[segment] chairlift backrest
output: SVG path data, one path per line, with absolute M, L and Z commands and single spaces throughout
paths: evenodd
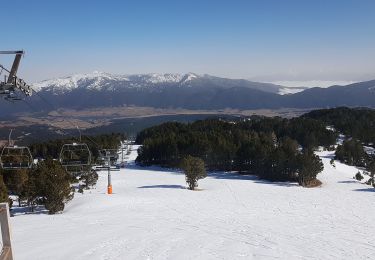
M 99 155 L 102 160 L 110 158 L 108 159 L 112 160 L 117 160 L 119 156 L 118 153 L 119 152 L 115 149 L 101 149 L 103 150 L 99 150 Z
M 0 156 L 0 165 L 2 169 L 10 170 L 19 169 L 29 169 L 32 167 L 33 163 L 33 158 L 32 156 L 29 148 L 24 146 L 17 146 L 13 145 L 15 146 L 5 146 L 2 150 Z
M 64 166 L 87 166 L 91 165 L 91 152 L 89 149 L 88 145 L 85 143 L 74 143 L 70 144 L 64 144 L 61 150 L 59 159 L 61 164 Z

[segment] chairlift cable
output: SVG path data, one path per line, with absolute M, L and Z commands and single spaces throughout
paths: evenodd
M 57 134 L 68 136 L 72 134 L 70 133 L 68 133 L 62 128 L 53 124 L 54 123 L 47 122 L 47 124 L 53 127 L 58 128 L 63 132 L 63 134 L 59 133 Z M 28 102 L 26 100 L 22 100 L 23 102 L 33 110 L 36 112 L 37 112 L 39 111 Z
M 59 111 L 59 110 L 39 93 L 32 89 L 40 99 L 44 102 L 60 115 L 64 119 L 74 128 L 76 128 L 79 132 L 79 143 L 68 143 L 63 145 L 60 152 L 59 160 L 61 164 L 65 169 L 68 172 L 73 175 L 78 174 L 88 171 L 83 169 L 91 165 L 92 157 L 91 151 L 86 143 L 82 143 L 82 138 L 81 131 L 78 126 L 68 119 L 63 115 Z M 77 152 L 80 153 L 85 152 L 84 160 L 81 158 L 77 161 L 72 160 L 73 153 Z M 85 136 L 91 141 L 100 148 L 100 146 L 89 137 Z M 66 160 L 64 159 L 64 155 L 70 155 L 70 158 Z M 56 126 L 61 129 L 63 127 Z
M 70 124 L 71 124 L 72 127 L 75 128 L 78 126 L 75 124 L 59 112 L 58 109 L 45 98 L 39 93 L 32 88 L 31 88 L 36 94 L 40 99 L 52 108 L 52 110 L 56 111 L 59 115 L 65 119 L 65 121 L 66 121 Z
M 48 105 L 62 117 L 63 119 L 64 120 L 70 124 L 73 128 L 77 128 L 79 130 L 80 136 L 80 143 L 81 141 L 81 132 L 77 125 L 75 124 L 65 116 L 52 104 L 39 93 L 33 89 L 32 89 L 40 99 L 46 103 Z M 102 148 L 96 142 L 89 137 L 90 136 L 85 135 L 84 137 L 85 137 L 91 141 L 91 142 L 97 146 L 97 148 Z M 58 128 L 63 129 L 63 128 L 57 126 Z

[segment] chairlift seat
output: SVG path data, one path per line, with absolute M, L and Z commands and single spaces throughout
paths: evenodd
M 17 146 L 13 145 L 15 146 L 6 146 L 2 149 L 0 157 L 0 164 L 2 169 L 9 169 L 7 170 L 16 169 L 28 169 L 32 167 L 33 162 L 33 158 L 31 154 L 30 149 L 27 147 L 21 146 Z
M 69 144 L 64 144 L 61 149 L 59 160 L 62 166 L 70 173 L 74 175 L 82 173 L 85 171 L 84 168 L 91 165 L 92 156 L 88 146 L 86 143 L 73 143 Z

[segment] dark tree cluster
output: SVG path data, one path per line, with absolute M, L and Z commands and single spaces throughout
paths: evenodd
M 347 164 L 365 168 L 370 178 L 367 184 L 374 185 L 375 163 L 375 155 L 367 154 L 364 148 L 364 144 L 370 146 L 375 147 L 375 110 L 370 108 L 356 108 L 338 107 L 340 108 L 327 109 L 311 111 L 303 116 L 304 117 L 319 120 L 333 127 L 338 131 L 342 133 L 347 137 L 343 144 L 338 146 L 335 154 L 335 158 L 340 161 Z M 359 174 L 354 178 L 361 179 Z
M 44 205 L 51 215 L 63 210 L 66 202 L 72 199 L 74 194 L 71 186 L 72 178 L 58 162 L 49 158 L 47 160 L 40 162 L 37 166 L 32 169 L 5 170 L 1 170 L 0 187 L 0 196 L 3 202 L 8 202 L 9 199 L 3 198 L 2 195 L 8 197 L 8 193 L 18 196 L 18 200 L 19 206 L 30 206 L 33 212 L 35 205 Z
M 353 139 L 348 139 L 343 142 L 343 144 L 338 146 L 335 155 L 335 159 L 339 160 L 346 164 L 355 166 L 360 167 L 365 169 L 365 173 L 370 177 L 367 182 L 368 185 L 375 187 L 375 155 L 366 153 L 363 144 L 359 140 Z M 360 181 L 364 178 L 359 172 L 353 177 Z
M 371 157 L 366 153 L 363 146 L 361 142 L 356 139 L 349 139 L 344 141 L 342 145 L 338 145 L 338 146 L 335 153 L 335 159 L 339 160 L 344 163 L 349 165 L 362 167 L 366 167 L 369 162 L 370 160 L 371 162 Z
M 51 215 L 63 210 L 66 203 L 73 198 L 74 192 L 73 184 L 79 182 L 84 183 L 79 187 L 87 189 L 95 185 L 98 178 L 97 172 L 91 170 L 77 177 L 71 176 L 61 165 L 58 160 L 61 148 L 64 143 L 78 142 L 78 140 L 70 139 L 63 140 L 59 139 L 46 142 L 33 144 L 30 148 L 34 157 L 42 159 L 30 169 L 0 170 L 0 201 L 13 203 L 9 198 L 9 194 L 17 196 L 19 206 L 29 206 L 33 211 L 36 205 L 44 205 Z M 99 155 L 99 147 L 104 147 L 110 149 L 117 149 L 124 137 L 122 134 L 109 134 L 97 136 L 82 137 L 82 141 L 87 142 L 94 157 Z
M 337 130 L 347 136 L 352 138 L 357 139 L 364 143 L 369 144 L 375 144 L 375 110 L 368 108 L 355 108 L 339 107 L 339 108 L 316 110 L 310 112 L 304 115 L 303 117 L 315 119 L 319 120 L 327 124 L 333 126 Z
M 337 136 L 335 132 L 326 129 L 325 125 L 317 120 L 305 118 L 285 119 L 254 116 L 248 119 L 240 119 L 236 121 L 228 121 L 216 119 L 203 120 L 188 124 L 172 122 L 149 128 L 139 133 L 136 141 L 141 144 L 137 161 L 140 165 L 158 165 L 168 167 L 178 167 L 180 161 L 187 156 L 194 156 L 202 159 L 209 170 L 239 171 L 245 173 L 256 174 L 262 178 L 274 181 L 297 181 L 300 173 L 306 176 L 300 184 L 307 186 L 312 175 L 314 180 L 322 168 L 320 160 L 315 157 L 311 150 L 319 146 L 329 147 L 334 145 Z M 306 170 L 310 166 L 311 173 Z M 315 164 L 312 166 L 308 163 Z
M 119 146 L 121 141 L 125 139 L 124 134 L 116 133 L 110 134 L 105 134 L 94 136 L 82 136 L 82 142 L 88 145 L 94 159 L 97 159 L 99 155 L 99 151 L 101 148 L 110 149 L 117 149 Z M 45 159 L 48 158 L 52 158 L 56 159 L 59 158 L 60 152 L 63 145 L 67 143 L 79 143 L 79 138 L 72 138 L 68 139 L 58 139 L 45 142 L 31 144 L 30 148 L 31 152 L 34 158 L 41 158 Z

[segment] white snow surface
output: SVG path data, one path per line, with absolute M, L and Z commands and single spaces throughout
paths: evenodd
M 295 184 L 265 182 L 251 176 L 244 176 L 222 173 L 212 173 L 205 179 L 199 181 L 200 191 L 192 191 L 185 189 L 184 175 L 176 171 L 157 168 L 142 168 L 134 165 L 137 146 L 133 149 L 127 169 L 112 173 L 114 195 L 106 195 L 107 176 L 105 172 L 101 172 L 96 189 L 81 194 L 77 193 L 72 201 L 68 203 L 64 212 L 56 215 L 38 214 L 17 215 L 11 218 L 15 259 L 217 259 L 375 259 L 375 223 L 373 219 L 375 212 L 374 189 L 352 179 L 357 171 L 355 167 L 346 166 L 336 161 L 334 167 L 329 163 L 334 153 L 325 151 L 319 153 L 326 169 L 317 176 L 324 184 L 318 188 L 303 188 Z
M 278 92 L 278 94 L 282 95 L 293 94 L 301 92 L 305 90 L 306 90 L 306 88 L 290 87 L 283 87 L 285 88 L 280 88 Z

